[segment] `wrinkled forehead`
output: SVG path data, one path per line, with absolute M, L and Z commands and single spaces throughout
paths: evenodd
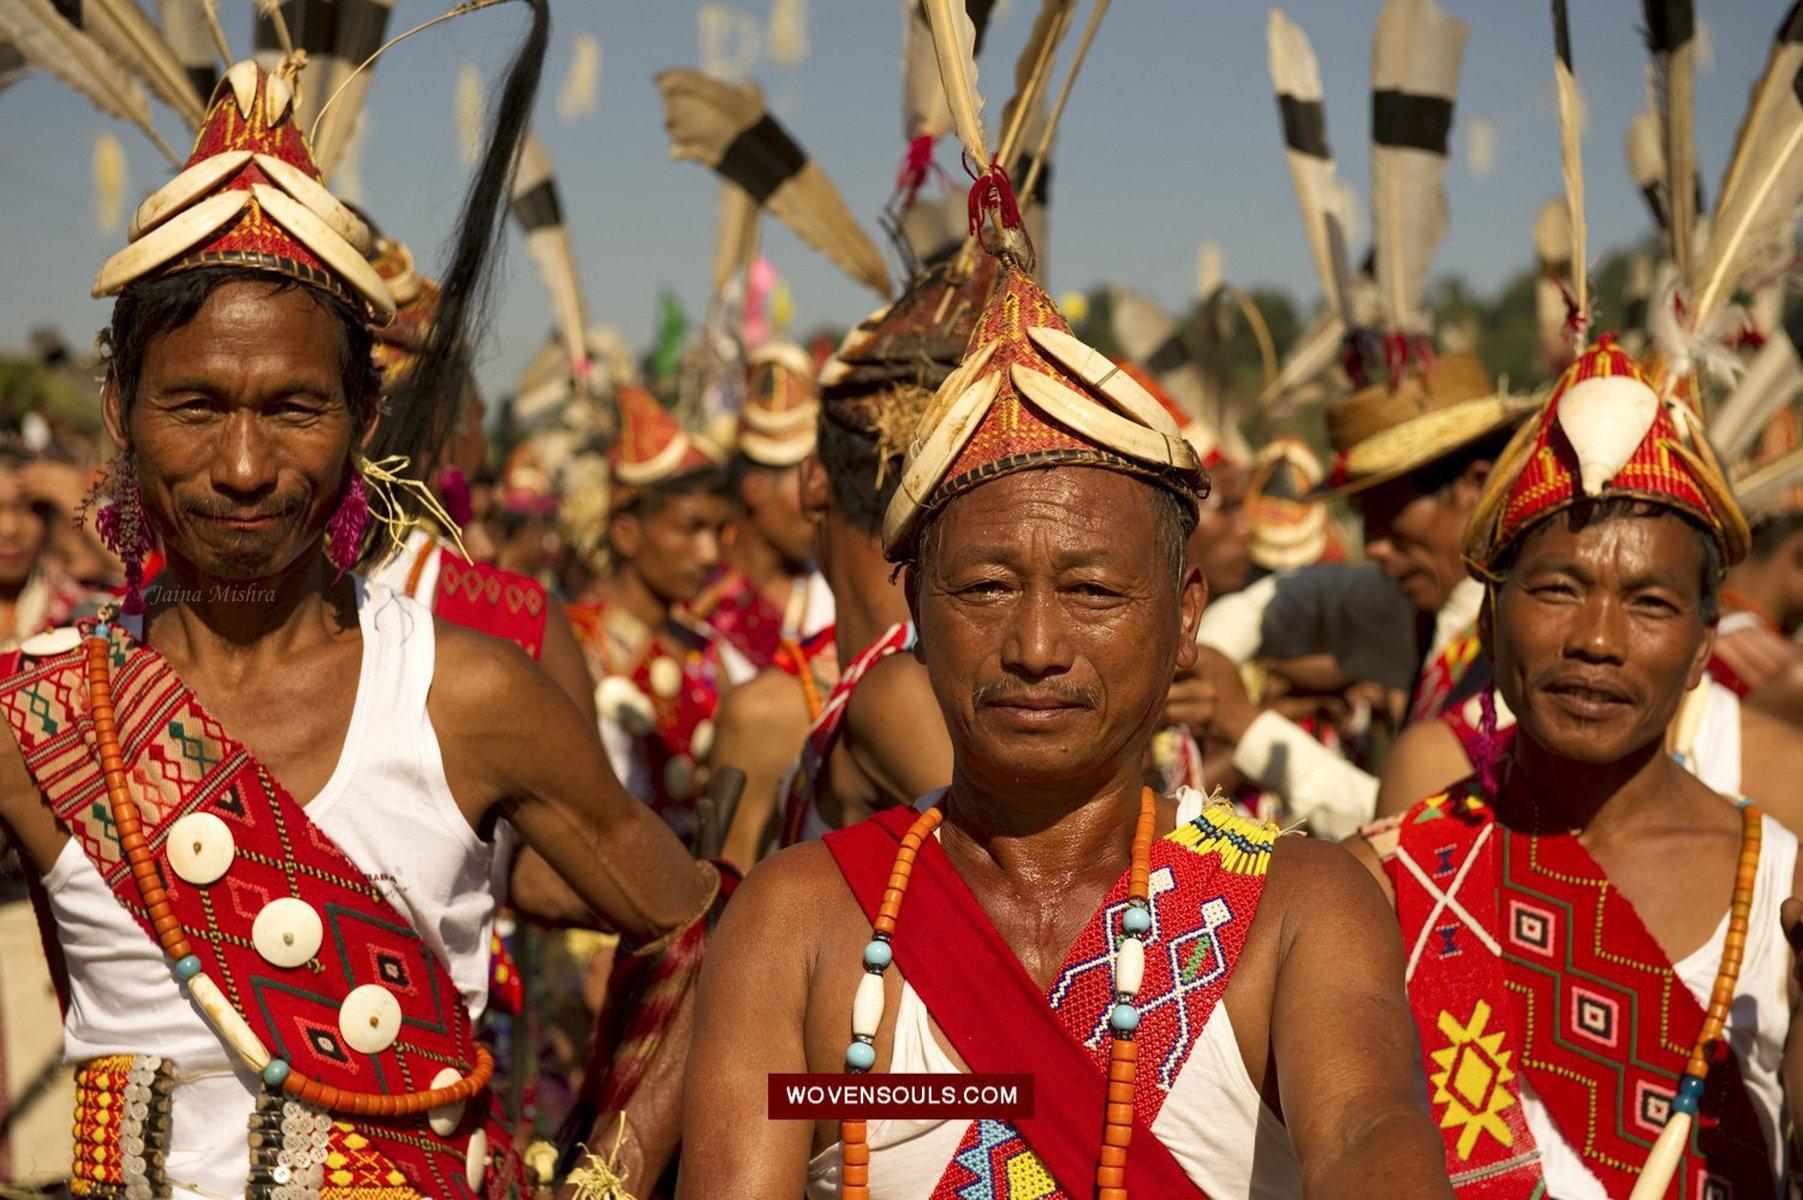
M 1036 559 L 1082 559 L 1130 564 L 1141 558 L 1154 562 L 1158 553 L 1159 501 L 1153 484 L 1119 472 L 1097 468 L 1063 466 L 1015 471 L 979 485 L 951 499 L 924 530 L 921 544 L 945 564 L 1000 560 L 1020 564 Z
M 1532 527 L 1520 538 L 1510 573 L 1517 575 L 1534 570 L 1568 569 L 1592 578 L 1619 578 L 1628 582 L 1658 581 L 1682 590 L 1699 589 L 1707 553 L 1704 531 L 1672 511 L 1587 513 L 1580 509 L 1569 509 L 1556 513 Z

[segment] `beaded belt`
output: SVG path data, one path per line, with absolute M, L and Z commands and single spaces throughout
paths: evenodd
M 172 1067 L 158 1056 L 126 1054 L 100 1057 L 82 1062 L 75 1069 L 74 1145 L 70 1187 L 72 1196 L 114 1200 L 156 1200 L 170 1193 L 164 1170 L 169 1128 Z

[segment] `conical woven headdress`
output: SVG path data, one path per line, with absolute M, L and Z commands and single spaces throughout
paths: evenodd
M 1565 371 L 1539 413 L 1519 431 L 1490 476 L 1465 535 L 1464 552 L 1469 569 L 1480 579 L 1492 578 L 1512 547 L 1532 528 L 1583 499 L 1600 500 L 1618 497 L 1649 501 L 1689 516 L 1713 533 L 1728 564 L 1744 556 L 1748 543 L 1748 527 L 1711 449 L 1699 433 L 1695 415 L 1680 402 L 1662 399 L 1633 359 L 1615 343 L 1612 333 L 1590 347 Z
M 815 449 L 815 428 L 819 412 L 813 359 L 803 347 L 790 342 L 769 342 L 749 354 L 747 392 L 736 438 L 739 451 L 754 462 L 771 467 L 794 466 Z
M 138 208 L 127 231 L 131 242 L 103 265 L 92 288 L 94 297 L 112 296 L 137 279 L 208 266 L 245 266 L 292 278 L 333 293 L 380 324 L 392 317 L 396 305 L 388 287 L 365 256 L 372 248 L 369 227 L 324 187 L 309 144 L 294 115 L 294 90 L 287 77 L 245 61 L 233 66 L 215 90 L 186 168 Z

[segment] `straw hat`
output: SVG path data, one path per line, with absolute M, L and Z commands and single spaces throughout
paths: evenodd
M 1328 406 L 1326 416 L 1330 443 L 1338 456 L 1333 476 L 1312 494 L 1320 499 L 1347 497 L 1416 470 L 1513 426 L 1532 410 L 1532 401 L 1497 393 L 1476 356 L 1459 353 L 1439 356 L 1425 363 L 1411 364 L 1394 383 L 1382 382 L 1366 386 Z

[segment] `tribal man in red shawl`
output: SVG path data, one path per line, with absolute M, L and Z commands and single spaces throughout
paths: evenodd
M 1009 259 L 966 353 L 920 425 L 884 529 L 887 553 L 902 565 L 923 659 L 955 750 L 951 786 L 775 856 L 753 871 L 730 906 L 704 973 L 686 1103 L 682 1196 L 1188 1197 L 1313 1196 L 1445 1197 L 1449 1194 L 1422 1099 L 1400 979 L 1401 955 L 1376 891 L 1338 848 L 1278 833 L 1192 791 L 1165 798 L 1142 787 L 1142 766 L 1174 670 L 1190 661 L 1206 588 L 1184 551 L 1207 476 L 1167 412 L 1082 342 L 1019 264 Z M 1031 1072 L 1035 1110 L 1014 1120 L 774 1122 L 754 1103 L 771 1072 Z
M 1465 537 L 1467 563 L 1485 589 L 1480 628 L 1501 694 L 1518 721 L 1505 750 L 1497 751 L 1494 710 L 1485 717 L 1478 774 L 1369 829 L 1353 845 L 1392 895 L 1408 952 L 1407 982 L 1448 1169 L 1461 1197 L 1626 1200 L 1646 1171 L 1656 1197 L 1771 1196 L 1781 1191 L 1786 1080 L 1795 1077 L 1795 1052 L 1786 1048 L 1794 990 L 1794 918 L 1781 922 L 1780 908 L 1797 889 L 1797 838 L 1741 796 L 1718 794 L 1666 752 L 1666 731 L 1710 660 L 1722 567 L 1746 552 L 1747 528 L 1691 410 L 1656 393 L 1633 361 L 1607 338 L 1579 357 L 1497 463 Z M 1758 800 L 1795 808 L 1795 789 Z
M 65 1052 L 77 1063 L 76 1195 L 502 1197 L 520 1176 L 488 1083 L 494 1064 L 471 1030 L 487 999 L 489 938 L 505 857 L 494 831 L 502 816 L 628 945 L 646 951 L 695 942 L 718 883 L 612 775 L 592 722 L 517 648 L 457 627 L 356 573 L 379 543 L 370 508 L 405 503 L 359 453 L 378 401 L 370 332 L 393 312 L 392 295 L 363 257 L 369 230 L 325 189 L 295 112 L 292 62 L 272 74 L 249 60 L 232 68 L 214 93 L 187 169 L 137 210 L 131 244 L 102 267 L 94 292 L 115 296 L 102 408 L 120 453 L 100 523 L 134 585 L 122 612 L 56 632 L 3 664 L 0 825 L 41 879 L 40 912 L 66 981 Z M 531 42 L 510 74 L 482 178 L 509 169 L 533 75 Z M 479 278 L 483 241 L 462 230 L 452 272 Z M 139 563 L 156 544 L 168 566 L 141 596 Z M 632 1126 L 629 1150 L 663 1133 Z

